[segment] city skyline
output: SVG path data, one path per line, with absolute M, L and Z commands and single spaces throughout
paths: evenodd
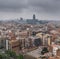
M 25 19 L 32 18 L 32 15 L 35 14 L 36 14 L 37 19 L 42 20 L 60 20 L 60 0 L 0 0 L 0 19 L 13 19 L 23 17 Z

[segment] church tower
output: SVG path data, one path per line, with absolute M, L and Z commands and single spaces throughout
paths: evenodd
M 36 18 L 35 14 L 33 14 L 33 20 L 37 19 Z

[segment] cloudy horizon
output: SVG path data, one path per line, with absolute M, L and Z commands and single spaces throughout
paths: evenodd
M 0 19 L 13 19 L 22 17 L 25 18 L 23 19 L 32 18 L 32 15 L 35 14 L 36 14 L 36 18 L 38 18 L 40 20 L 60 20 L 60 0 L 0 0 Z

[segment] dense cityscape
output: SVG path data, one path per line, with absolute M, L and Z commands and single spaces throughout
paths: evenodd
M 0 0 L 0 59 L 60 59 L 60 0 Z
M 48 21 L 40 20 L 40 22 L 37 18 L 36 20 L 36 16 L 34 13 L 32 19 L 28 19 L 24 20 L 23 18 L 20 18 L 20 20 L 16 20 L 4 21 L 0 21 L 0 59 L 60 59 L 60 24 L 54 21 Z

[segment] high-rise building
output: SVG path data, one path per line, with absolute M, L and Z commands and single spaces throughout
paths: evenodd
M 37 19 L 36 18 L 35 14 L 33 14 L 33 20 Z
M 22 21 L 23 19 L 21 16 L 20 20 Z

